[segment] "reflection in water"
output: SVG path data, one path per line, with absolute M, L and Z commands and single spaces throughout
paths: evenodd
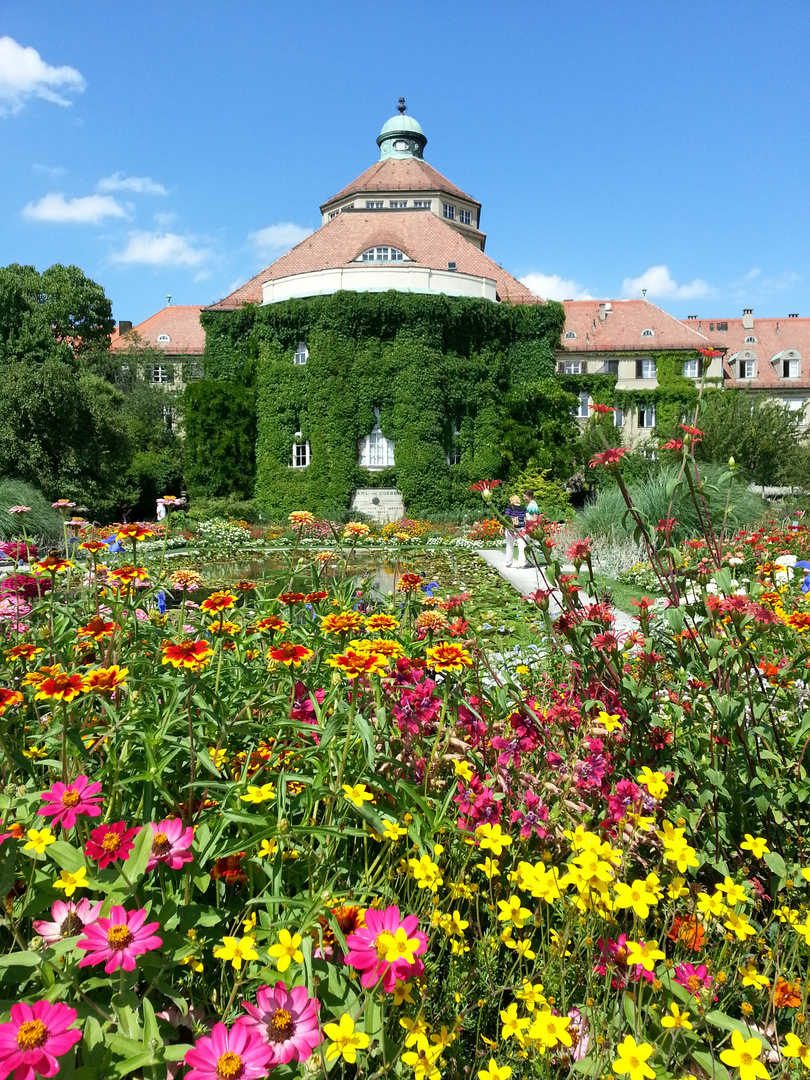
M 229 586 L 241 580 L 259 582 L 274 577 L 288 569 L 288 562 L 282 553 L 231 560 L 212 562 L 198 567 L 205 585 Z M 393 592 L 396 579 L 404 572 L 420 572 L 420 558 L 409 554 L 408 558 L 396 564 L 389 559 L 383 560 L 379 553 L 355 553 L 345 569 L 345 573 L 358 579 L 372 577 L 372 587 L 386 595 Z M 320 569 L 319 576 L 325 586 L 339 574 L 343 576 L 344 568 L 343 559 L 336 557 Z

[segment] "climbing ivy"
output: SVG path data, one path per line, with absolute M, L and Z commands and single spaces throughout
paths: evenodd
M 235 312 L 206 312 L 201 316 L 206 332 L 205 381 L 213 392 L 238 384 L 255 389 L 256 429 L 255 497 L 275 514 L 303 507 L 319 512 L 346 508 L 354 487 L 398 487 L 410 514 L 425 514 L 474 504 L 468 485 L 482 476 L 496 477 L 507 468 L 500 441 L 508 396 L 521 393 L 519 388 L 555 375 L 555 349 L 564 325 L 564 309 L 556 303 L 528 306 L 499 305 L 485 300 L 391 293 L 343 293 L 264 306 L 247 305 Z M 381 432 L 394 442 L 396 467 L 373 473 L 358 466 L 359 444 L 376 423 L 375 408 L 379 409 Z M 291 468 L 295 439 L 310 442 L 311 456 L 307 469 Z M 294 365 L 293 356 L 300 340 L 310 350 L 306 365 Z M 460 451 L 460 464 L 448 465 L 447 456 Z

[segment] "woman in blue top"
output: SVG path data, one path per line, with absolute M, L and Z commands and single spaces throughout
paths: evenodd
M 506 567 L 512 567 L 513 561 L 515 540 L 517 540 L 518 548 L 518 566 L 523 566 L 525 562 L 525 538 L 518 533 L 524 528 L 526 516 L 526 507 L 520 502 L 520 496 L 516 495 L 510 496 L 510 505 L 504 510 L 504 516 L 509 517 L 514 529 L 505 529 L 506 549 Z

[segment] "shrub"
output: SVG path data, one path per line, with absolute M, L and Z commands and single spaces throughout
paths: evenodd
M 62 534 L 61 516 L 51 507 L 49 500 L 33 487 L 21 480 L 0 478 L 0 539 L 7 540 L 20 537 L 21 524 L 30 538 L 39 537 L 52 542 L 57 540 Z M 20 516 L 8 514 L 8 509 L 16 505 L 31 506 L 30 512 Z
M 510 485 L 510 493 L 517 494 L 522 498 L 524 490 L 532 490 L 541 513 L 552 520 L 563 520 L 570 516 L 572 510 L 570 494 L 560 481 L 548 478 L 550 469 L 539 470 L 530 463 Z

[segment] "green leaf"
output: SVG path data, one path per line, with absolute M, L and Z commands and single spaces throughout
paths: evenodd
M 142 1003 L 143 1021 L 144 1025 L 143 1036 L 143 1045 L 144 1051 L 154 1052 L 162 1043 L 154 1010 L 148 998 L 144 997 Z
M 787 877 L 786 865 L 782 856 L 777 852 L 769 852 L 764 855 L 764 861 L 770 870 L 780 878 L 783 879 Z
M 712 1080 L 731 1080 L 730 1074 L 717 1055 L 713 1058 L 711 1054 L 705 1051 L 693 1051 L 692 1056 L 695 1060 Z
M 87 864 L 81 851 L 64 841 L 57 841 L 47 846 L 47 853 L 60 869 L 73 873 Z
M 125 862 L 121 866 L 121 877 L 125 874 L 127 879 L 134 884 L 143 874 L 148 863 L 153 841 L 154 833 L 150 824 L 146 824 L 140 830 L 135 840 L 134 846 Z
M 36 967 L 40 962 L 40 954 L 30 951 L 17 951 L 0 956 L 0 969 L 11 967 Z

